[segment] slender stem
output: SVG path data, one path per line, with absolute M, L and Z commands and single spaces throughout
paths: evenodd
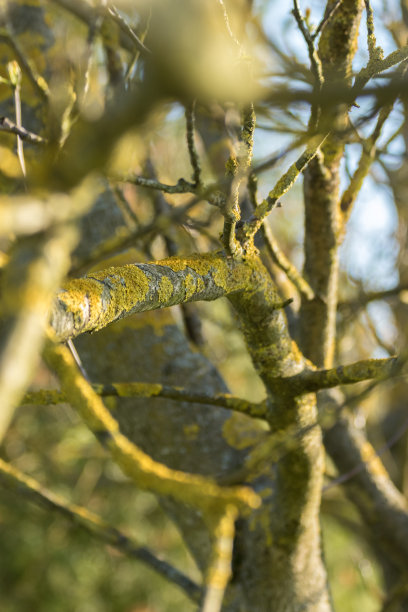
M 256 418 L 261 418 L 265 416 L 266 412 L 266 402 L 252 403 L 246 400 L 226 394 L 208 395 L 194 393 L 182 388 L 172 387 L 154 383 L 140 383 L 136 382 L 128 383 L 123 383 L 115 382 L 110 384 L 93 384 L 92 388 L 100 397 L 139 397 L 150 398 L 154 397 L 171 399 L 176 401 L 185 402 L 196 404 L 202 404 L 219 407 L 243 413 Z M 55 404 L 68 401 L 67 397 L 63 392 L 56 390 L 43 390 L 29 392 L 24 396 L 22 404 L 44 405 Z
M 201 183 L 201 168 L 198 153 L 195 144 L 195 100 L 192 103 L 186 106 L 185 114 L 186 120 L 186 133 L 188 150 L 191 164 L 193 171 L 193 184 L 195 187 L 199 187 Z
M 110 545 L 128 556 L 144 563 L 170 582 L 180 587 L 190 599 L 196 602 L 201 598 L 201 588 L 187 576 L 171 565 L 155 556 L 148 548 L 140 546 L 132 539 L 112 525 L 105 522 L 97 515 L 82 507 L 64 500 L 63 498 L 49 491 L 33 478 L 25 474 L 0 458 L 0 480 L 1 484 L 39 506 L 60 514 L 64 516 L 83 529 L 90 535 L 100 541 Z
M 19 126 L 6 117 L 0 117 L 0 131 L 11 133 L 17 135 L 22 141 L 26 141 L 35 144 L 46 144 L 47 140 L 38 135 L 25 129 L 22 125 Z

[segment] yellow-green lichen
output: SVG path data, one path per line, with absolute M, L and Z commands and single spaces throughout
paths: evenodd
M 227 176 L 234 176 L 237 174 L 239 165 L 237 160 L 235 156 L 230 156 L 225 165 L 225 168 Z
M 199 434 L 200 428 L 198 424 L 192 424 L 188 425 L 183 426 L 183 432 L 186 438 L 190 440 L 195 440 Z
M 196 290 L 196 284 L 194 276 L 190 274 L 187 274 L 185 278 L 185 296 L 187 300 L 189 299 L 195 294 Z
M 162 390 L 162 385 L 157 383 L 139 383 L 131 382 L 129 383 L 116 383 L 113 385 L 116 391 L 120 397 L 145 397 L 143 398 L 153 397 L 159 395 Z
M 174 290 L 173 285 L 171 281 L 167 276 L 163 276 L 160 280 L 158 292 L 158 296 L 160 303 L 167 303 L 172 295 Z
M 233 413 L 230 418 L 226 420 L 223 426 L 222 431 L 223 436 L 227 443 L 233 448 L 240 450 L 250 447 L 257 443 L 262 435 L 264 435 L 264 429 L 260 423 L 241 414 L 237 413 Z

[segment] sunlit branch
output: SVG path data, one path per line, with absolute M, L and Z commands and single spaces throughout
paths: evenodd
M 305 150 L 302 154 L 289 168 L 281 177 L 277 182 L 274 187 L 269 193 L 267 198 L 254 210 L 254 218 L 245 224 L 244 232 L 247 238 L 251 239 L 261 226 L 264 220 L 276 205 L 279 199 L 290 190 L 302 172 L 317 153 L 320 147 L 327 138 L 328 134 L 317 134 L 311 138 Z
M 147 57 L 151 56 L 151 51 L 147 48 L 127 22 L 120 14 L 116 8 L 112 5 L 107 8 L 107 12 L 124 33 L 133 41 L 134 45 L 137 50 L 142 56 Z
M 38 75 L 35 69 L 22 50 L 17 42 L 16 37 L 11 35 L 5 28 L 0 28 L 0 41 L 8 45 L 11 49 L 16 59 L 22 70 L 29 79 L 38 95 L 44 102 L 48 101 L 49 93 L 48 85 L 47 84 L 43 77 Z
M 367 43 L 369 54 L 370 60 L 375 60 L 379 58 L 379 54 L 383 52 L 377 47 L 377 44 L 375 35 L 374 22 L 374 17 L 372 8 L 369 0 L 365 0 L 366 15 L 367 37 Z
M 290 281 L 295 287 L 301 296 L 308 300 L 314 299 L 315 294 L 311 287 L 282 251 L 274 237 L 270 227 L 266 222 L 262 226 L 262 232 L 268 250 L 273 260 L 280 269 L 284 271 Z
M 315 88 L 316 92 L 320 91 L 323 85 L 324 80 L 323 76 L 322 65 L 317 51 L 314 44 L 314 39 L 310 32 L 300 11 L 298 0 L 293 0 L 294 7 L 292 11 L 303 37 L 307 45 L 311 68 L 315 81 Z M 315 121 L 317 121 L 317 109 L 312 107 L 311 120 L 311 126 L 315 128 Z
M 51 324 L 57 339 L 66 340 L 85 332 L 101 329 L 114 321 L 138 312 L 153 310 L 192 301 L 211 301 L 244 289 L 249 290 L 258 280 L 257 269 L 249 262 L 234 262 L 221 253 L 211 253 L 185 257 L 174 257 L 151 264 L 140 263 L 117 267 L 94 273 L 84 278 L 68 280 L 57 294 L 51 316 Z M 275 308 L 283 307 L 280 302 Z
M 205 591 L 202 604 L 200 608 L 200 612 L 218 612 L 221 610 L 226 587 L 232 574 L 232 560 L 235 529 L 235 522 L 238 517 L 236 510 L 232 506 L 228 506 L 225 510 L 211 525 L 212 545 L 212 550 L 210 563 L 206 573 L 205 587 Z
M 0 303 L 1 324 L 0 329 L 0 394 L 1 400 L 0 423 L 0 443 L 7 430 L 15 409 L 20 402 L 38 362 L 48 318 L 48 311 L 55 291 L 68 270 L 70 253 L 76 244 L 77 235 L 73 227 L 67 224 L 62 227 L 55 228 L 43 235 L 21 239 L 17 244 L 11 257 L 2 272 L 2 281 L 8 290 L 2 292 Z
M 132 539 L 120 531 L 116 527 L 105 522 L 98 516 L 85 508 L 69 502 L 48 490 L 37 481 L 6 462 L 0 459 L 0 481 L 2 485 L 35 504 L 50 511 L 59 513 L 83 529 L 94 538 L 115 548 L 131 558 L 141 561 L 170 582 L 178 586 L 194 601 L 198 601 L 201 595 L 201 589 L 195 582 L 171 565 L 155 556 L 148 548 L 140 546 Z
M 375 129 L 370 137 L 362 143 L 363 150 L 357 167 L 353 175 L 347 188 L 342 195 L 340 202 L 340 208 L 346 219 L 350 215 L 352 207 L 367 175 L 376 156 L 376 144 L 381 132 L 382 127 L 391 112 L 393 107 L 393 102 L 381 108 Z
M 374 58 L 369 61 L 367 66 L 360 70 L 360 71 L 356 77 L 351 93 L 353 100 L 357 95 L 361 95 L 361 91 L 370 79 L 375 76 L 408 58 L 408 45 L 404 46 L 391 53 L 386 57 L 382 59 L 380 51 Z M 389 91 L 392 96 L 394 89 L 392 86 L 382 88 L 384 92 L 378 91 L 378 96 Z M 367 91 L 365 95 L 369 95 L 371 91 Z M 400 83 L 398 87 L 402 87 Z M 375 95 L 375 90 L 373 92 Z
M 229 503 L 244 513 L 260 504 L 259 496 L 248 487 L 220 487 L 210 478 L 171 469 L 165 465 L 154 460 L 122 434 L 119 430 L 119 425 L 90 385 L 81 374 L 76 365 L 72 355 L 66 346 L 48 343 L 44 352 L 44 357 L 47 364 L 58 376 L 62 390 L 70 403 L 78 412 L 86 424 L 105 448 L 110 452 L 112 458 L 131 479 L 141 488 L 192 505 L 209 517 L 214 513 L 221 512 Z
M 9 76 L 13 91 L 14 97 L 15 114 L 16 120 L 16 125 L 19 132 L 22 127 L 21 96 L 20 97 L 21 88 L 21 70 L 19 64 L 15 61 L 13 62 L 9 62 L 7 66 Z M 23 176 L 26 177 L 26 167 L 24 155 L 23 143 L 18 132 L 17 134 L 17 154 Z
M 400 372 L 400 367 L 402 363 L 395 357 L 390 358 L 362 360 L 351 364 L 338 366 L 339 367 L 322 370 L 312 370 L 306 369 L 297 375 L 286 379 L 285 382 L 294 393 L 300 392 L 317 391 L 323 389 L 375 379 L 384 379 Z

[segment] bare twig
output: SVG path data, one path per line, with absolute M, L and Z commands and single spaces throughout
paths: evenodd
M 191 164 L 193 171 L 193 184 L 196 188 L 200 186 L 201 182 L 201 170 L 199 157 L 195 145 L 195 100 L 191 104 L 187 105 L 185 110 L 186 124 L 186 133 L 188 149 Z
M 21 140 L 29 142 L 35 144 L 44 144 L 48 141 L 40 136 L 34 133 L 29 131 L 22 126 L 19 126 L 3 115 L 0 119 L 0 131 L 11 133 L 17 135 Z
M 107 12 L 110 16 L 125 34 L 133 41 L 134 45 L 141 55 L 145 57 L 151 57 L 151 51 L 147 48 L 127 22 L 120 14 L 116 8 L 112 5 L 107 8 Z
M 285 255 L 279 246 L 272 233 L 270 226 L 266 222 L 262 226 L 262 232 L 268 250 L 273 260 L 286 274 L 291 283 L 295 286 L 301 296 L 307 300 L 313 299 L 315 295 L 312 289 L 296 268 Z
M 293 0 L 294 7 L 292 11 L 300 30 L 307 45 L 311 67 L 317 89 L 320 90 L 323 84 L 323 75 L 321 62 L 314 44 L 314 38 L 311 34 L 300 11 L 298 0 Z
M 269 193 L 266 199 L 255 209 L 253 218 L 245 224 L 244 231 L 247 239 L 251 240 L 261 226 L 265 219 L 276 205 L 280 197 L 289 191 L 294 184 L 301 173 L 316 154 L 321 146 L 327 138 L 328 133 L 323 134 L 317 134 L 311 138 L 305 150 L 301 155 L 288 169 L 277 182 L 274 187 Z
M 3 28 L 0 31 L 0 41 L 3 42 L 9 46 L 13 52 L 18 63 L 22 70 L 26 75 L 37 93 L 43 101 L 48 101 L 49 91 L 48 86 L 43 77 L 38 75 L 35 69 L 27 59 L 25 54 L 21 49 L 15 37 L 11 36 L 7 29 Z
M 184 179 L 179 179 L 176 185 L 170 185 L 162 183 L 156 180 L 134 175 L 130 175 L 120 180 L 124 182 L 128 182 L 138 186 L 144 187 L 149 189 L 153 189 L 161 191 L 165 193 L 173 194 L 182 193 L 196 193 L 196 188 L 195 184 L 189 182 Z
M 21 130 L 22 126 L 21 101 L 20 93 L 21 87 L 21 71 L 20 67 L 16 61 L 8 63 L 7 67 L 10 80 L 13 89 L 15 110 L 17 131 L 17 153 L 23 176 L 26 177 L 26 168 L 22 141 L 18 132 Z

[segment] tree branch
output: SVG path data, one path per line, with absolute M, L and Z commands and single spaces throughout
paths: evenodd
M 170 582 L 180 587 L 190 599 L 196 602 L 200 599 L 202 591 L 200 587 L 188 577 L 173 566 L 155 556 L 148 548 L 139 546 L 130 538 L 113 526 L 105 522 L 99 517 L 85 508 L 68 502 L 59 496 L 45 489 L 38 481 L 22 472 L 0 458 L 0 481 L 3 486 L 22 496 L 26 497 L 29 501 L 39 506 L 59 513 L 83 529 L 90 535 L 100 541 L 112 546 L 126 555 L 144 563 Z
M 18 126 L 8 118 L 3 115 L 0 119 L 0 131 L 14 134 L 20 137 L 21 140 L 36 144 L 46 144 L 47 140 L 27 130 L 23 126 Z
M 300 374 L 286 379 L 286 382 L 293 391 L 304 393 L 310 391 L 316 391 L 335 387 L 340 385 L 351 384 L 368 380 L 377 379 L 384 379 L 400 372 L 400 367 L 402 362 L 395 357 L 390 358 L 362 360 L 348 365 L 342 365 L 335 368 L 323 370 L 316 370 L 304 369 Z
M 82 333 L 101 329 L 113 321 L 135 313 L 162 308 L 186 302 L 201 300 L 210 301 L 240 290 L 249 289 L 259 280 L 261 274 L 255 259 L 236 263 L 219 252 L 185 257 L 175 257 L 163 260 L 153 264 L 131 264 L 98 272 L 83 278 L 68 280 L 57 294 L 51 316 L 51 325 L 58 340 L 64 340 Z M 280 301 L 275 308 L 282 306 Z
M 150 398 L 155 397 L 171 399 L 176 401 L 220 407 L 242 413 L 255 418 L 264 418 L 267 410 L 266 402 L 252 403 L 246 400 L 227 394 L 206 395 L 194 393 L 182 388 L 167 386 L 156 383 L 144 383 L 134 382 L 124 383 L 115 382 L 108 384 L 92 384 L 93 391 L 102 397 L 139 397 Z M 56 390 L 44 390 L 27 392 L 22 400 L 22 404 L 45 405 L 51 405 L 69 401 L 63 392 Z
M 44 351 L 44 357 L 47 364 L 59 377 L 62 390 L 70 403 L 78 412 L 99 441 L 110 451 L 112 457 L 127 475 L 141 488 L 163 496 L 169 496 L 175 500 L 192 505 L 209 518 L 230 504 L 237 508 L 241 513 L 260 506 L 260 497 L 248 487 L 220 487 L 212 479 L 171 469 L 164 465 L 155 461 L 119 432 L 119 425 L 104 405 L 101 399 L 81 374 L 69 349 L 62 345 L 56 346 L 49 342 Z

